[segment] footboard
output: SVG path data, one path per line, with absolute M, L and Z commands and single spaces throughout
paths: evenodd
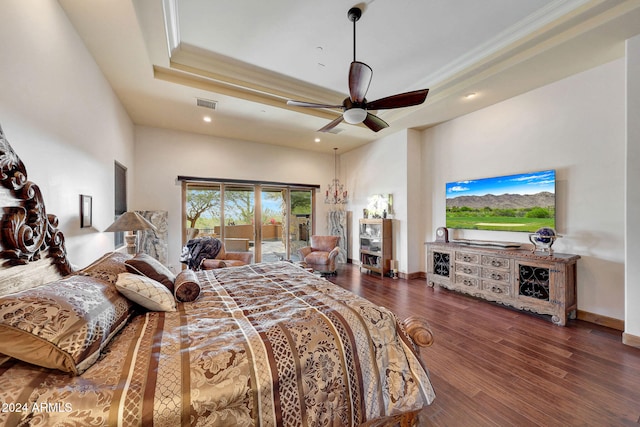
M 418 316 L 410 316 L 402 322 L 403 325 L 406 331 L 413 341 L 418 347 L 430 347 L 433 343 L 434 337 L 427 320 Z

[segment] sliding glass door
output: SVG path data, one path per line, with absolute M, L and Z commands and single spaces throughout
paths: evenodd
M 314 220 L 313 214 L 314 190 L 302 189 L 293 189 L 290 191 L 289 212 L 291 213 L 288 224 L 289 236 L 290 259 L 295 260 L 300 260 L 298 254 L 298 249 L 310 245 L 310 237 L 312 233 Z
M 286 242 L 287 201 L 288 195 L 287 189 L 275 187 L 262 187 L 261 192 L 261 258 L 263 262 L 268 262 L 289 259 Z
M 227 251 L 240 252 L 253 251 L 256 239 L 255 222 L 255 188 L 251 186 L 229 184 L 223 186 L 224 191 L 223 193 L 224 207 L 223 212 L 224 224 L 221 236 L 222 236 Z
M 197 237 L 220 237 L 221 233 L 220 226 L 222 218 L 221 201 L 222 190 L 220 185 L 209 184 L 205 185 L 194 185 L 185 185 L 184 191 L 183 214 L 185 218 L 185 235 L 187 240 Z
M 253 251 L 253 262 L 270 262 L 282 260 L 298 260 L 298 249 L 308 244 L 313 228 L 314 197 L 315 189 L 255 183 L 254 184 L 183 182 L 184 242 L 195 237 L 215 237 L 224 240 L 226 251 Z

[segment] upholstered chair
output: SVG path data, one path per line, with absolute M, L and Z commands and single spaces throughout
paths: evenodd
M 338 247 L 340 236 L 323 236 L 313 235 L 310 239 L 310 246 L 300 248 L 298 252 L 301 260 L 305 262 L 309 268 L 313 268 L 313 270 L 324 274 L 336 274 L 336 259 L 341 249 Z
M 213 269 L 251 264 L 253 257 L 253 252 L 238 252 L 226 251 L 223 243 L 219 252 L 215 259 L 205 258 L 200 264 L 200 269 L 205 270 L 209 270 Z

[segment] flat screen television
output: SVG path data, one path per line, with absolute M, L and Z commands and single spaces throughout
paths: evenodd
M 555 229 L 555 190 L 556 176 L 554 169 L 534 172 L 470 180 L 452 182 L 446 183 L 446 228 L 461 229 L 490 230 L 525 232 L 534 232 L 543 227 L 550 227 Z

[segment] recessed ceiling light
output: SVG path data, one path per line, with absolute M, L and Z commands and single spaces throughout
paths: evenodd
M 204 116 L 203 119 L 203 121 L 208 123 L 212 121 L 211 117 L 209 116 Z
M 470 99 L 476 96 L 477 94 L 474 92 L 470 92 L 472 93 L 468 93 L 464 95 L 464 98 L 469 99 Z
M 320 138 L 315 138 L 314 142 L 318 143 L 322 141 L 321 140 Z

